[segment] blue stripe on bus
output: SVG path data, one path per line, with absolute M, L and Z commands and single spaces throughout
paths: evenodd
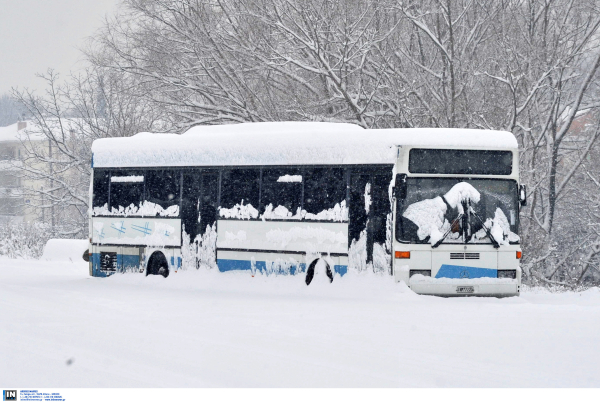
M 347 269 L 348 270 L 346 265 L 334 265 L 334 272 L 338 273 L 341 276 L 345 275 L 347 273 Z
M 104 277 L 109 276 L 107 273 L 100 270 L 100 254 L 98 253 L 94 253 L 91 255 L 92 263 L 92 273 L 94 277 Z
M 497 278 L 497 269 L 461 266 L 453 265 L 449 265 L 443 264 L 434 278 L 449 278 L 468 279 L 489 277 L 493 278 Z
M 240 260 L 218 259 L 217 264 L 219 271 L 223 272 L 235 270 L 251 270 L 252 263 L 248 260 Z M 122 272 L 125 270 L 132 270 L 137 271 L 140 264 L 140 260 L 138 255 L 129 255 L 117 254 L 117 272 Z M 106 277 L 111 275 L 115 272 L 107 272 L 101 270 L 100 253 L 94 253 L 91 255 L 92 263 L 92 273 L 94 277 Z M 306 272 L 306 264 L 302 263 L 290 266 L 288 273 L 282 270 L 274 270 L 276 274 L 289 274 L 293 275 Z M 267 265 L 265 261 L 255 261 L 256 270 L 262 273 L 267 273 Z M 334 265 L 334 272 L 342 276 L 346 274 L 348 270 L 347 265 Z M 181 257 L 178 257 L 176 263 L 181 267 Z
M 117 272 L 122 272 L 126 270 L 132 270 L 136 271 L 139 269 L 140 261 L 139 255 L 129 255 L 117 254 L 117 266 L 116 268 Z M 91 255 L 92 261 L 92 273 L 94 277 L 106 277 L 111 275 L 115 272 L 107 272 L 101 270 L 100 253 L 94 253 Z
M 223 272 L 235 270 L 252 270 L 252 262 L 248 260 L 217 259 L 217 264 L 219 271 Z M 302 263 L 296 265 L 292 265 L 289 267 L 289 274 L 294 275 L 297 274 L 306 272 L 306 264 Z M 255 263 L 256 271 L 263 273 L 267 273 L 267 265 L 265 261 L 256 261 Z M 333 270 L 341 276 L 345 275 L 347 272 L 347 265 L 335 265 Z M 273 272 L 277 274 L 288 274 L 287 272 L 280 269 Z
M 140 264 L 140 260 L 139 255 L 118 255 L 117 258 L 118 269 L 123 270 L 133 270 L 137 271 L 139 268 Z M 120 262 L 119 260 L 119 256 L 121 257 Z

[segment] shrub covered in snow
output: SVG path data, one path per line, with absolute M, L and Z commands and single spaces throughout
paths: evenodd
M 10 258 L 24 258 L 28 259 L 35 258 L 40 258 L 43 252 L 44 247 L 48 239 L 52 238 L 52 231 L 49 225 L 37 222 L 32 223 L 4 223 L 0 224 L 0 256 L 6 256 Z

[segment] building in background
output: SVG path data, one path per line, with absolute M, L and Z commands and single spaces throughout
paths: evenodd
M 45 220 L 43 216 L 31 206 L 31 200 L 26 198 L 24 188 L 38 188 L 44 184 L 23 178 L 21 170 L 25 153 L 25 148 L 22 142 L 24 132 L 31 123 L 25 121 L 21 121 L 5 127 L 0 127 L 0 223 L 13 222 L 30 222 L 38 220 Z M 39 142 L 39 146 L 43 146 L 45 142 L 44 137 L 40 136 L 29 137 L 31 141 Z

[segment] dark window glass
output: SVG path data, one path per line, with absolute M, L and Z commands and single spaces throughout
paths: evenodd
M 471 174 L 494 175 L 510 175 L 512 171 L 512 152 L 508 151 L 453 150 L 449 149 L 442 150 L 437 149 L 411 149 L 409 155 L 409 172 L 414 173 L 437 174 Z
M 384 244 L 387 238 L 387 220 L 388 216 L 391 212 L 391 204 L 389 194 L 389 188 L 392 177 L 392 171 L 388 170 L 387 172 L 379 172 L 373 176 L 371 191 L 371 207 L 372 211 L 371 222 L 374 242 Z
M 104 205 L 108 205 L 109 178 L 109 172 L 104 169 L 94 169 L 93 178 L 93 196 L 92 207 L 103 207 Z
M 260 192 L 260 169 L 233 169 L 229 170 L 224 170 L 222 176 L 220 208 L 230 209 L 239 204 L 247 205 L 251 204 L 254 208 L 258 209 Z
M 19 184 L 19 178 L 16 172 L 12 171 L 3 171 L 5 172 L 0 171 L 0 188 L 6 188 L 17 187 Z
M 358 169 L 352 169 L 351 174 L 350 199 L 349 212 L 350 217 L 349 230 L 349 245 L 354 240 L 359 240 L 362 231 L 366 229 L 366 225 L 368 216 L 365 205 L 365 194 L 371 195 L 371 175 Z
M 16 153 L 16 151 L 14 147 L 3 145 L 0 149 L 0 160 L 10 160 L 15 159 Z
M 133 204 L 134 206 L 138 207 L 143 199 L 144 185 L 144 172 L 136 170 L 121 170 L 117 172 L 112 172 L 110 186 L 110 208 L 120 209 L 118 208 L 121 207 L 126 208 Z
M 0 198 L 0 215 L 11 215 L 9 216 L 18 215 L 22 215 L 22 203 L 24 201 L 20 198 Z
M 183 185 L 181 211 L 181 217 L 185 232 L 191 236 L 191 240 L 193 240 L 200 230 L 199 213 L 199 206 L 201 193 L 202 175 L 200 170 L 185 170 L 183 177 Z
M 336 204 L 341 204 L 346 198 L 346 184 L 345 169 L 339 168 L 312 168 L 304 170 L 304 179 L 305 183 L 304 196 L 304 209 L 307 213 L 316 214 L 334 208 Z
M 175 170 L 151 170 L 146 172 L 146 200 L 159 205 L 164 209 L 174 205 L 179 205 L 180 191 L 180 172 Z
M 197 236 L 205 233 L 207 226 L 212 227 L 216 220 L 219 173 L 213 170 L 192 170 L 184 172 L 183 181 L 183 195 L 181 211 L 181 217 L 185 232 L 190 235 L 191 241 Z
M 217 172 L 211 171 L 202 174 L 202 194 L 200 200 L 200 233 L 203 234 L 207 229 L 207 227 L 212 227 L 216 220 L 217 216 L 218 192 L 218 182 L 219 176 Z
M 385 244 L 388 237 L 387 219 L 391 211 L 391 205 L 389 197 L 389 186 L 393 176 L 391 166 L 383 167 L 351 167 L 350 201 L 349 210 L 350 214 L 349 231 L 349 244 L 360 239 L 364 234 L 366 238 L 366 262 L 372 262 L 374 243 Z
M 269 219 L 274 219 L 295 216 L 301 206 L 302 186 L 302 174 L 300 169 L 292 168 L 264 168 L 262 177 L 261 212 L 270 211 L 272 213 L 267 213 Z M 283 208 L 287 209 L 288 213 L 286 214 Z

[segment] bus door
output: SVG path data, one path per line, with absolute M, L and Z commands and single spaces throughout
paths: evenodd
M 202 173 L 201 193 L 198 206 L 199 210 L 199 221 L 200 225 L 198 235 L 204 235 L 207 230 L 212 230 L 217 218 L 219 179 L 219 172 L 211 171 L 206 171 Z
M 190 243 L 181 245 L 186 249 L 184 259 L 188 264 L 195 264 L 197 268 L 201 266 L 216 267 L 216 227 L 219 175 L 216 170 L 193 170 L 184 171 L 181 214 L 183 228 Z
M 389 184 L 392 179 L 392 169 L 387 167 L 379 168 L 355 168 L 351 170 L 349 201 L 350 222 L 349 233 L 349 245 L 354 241 L 359 242 L 361 235 L 365 237 L 366 264 L 375 263 L 375 270 L 382 270 L 391 272 L 391 257 L 388 256 L 389 264 L 382 265 L 381 259 L 374 261 L 374 248 L 376 243 L 380 250 L 385 250 L 386 241 L 391 235 L 387 226 L 387 220 L 391 213 L 391 206 L 388 193 Z

